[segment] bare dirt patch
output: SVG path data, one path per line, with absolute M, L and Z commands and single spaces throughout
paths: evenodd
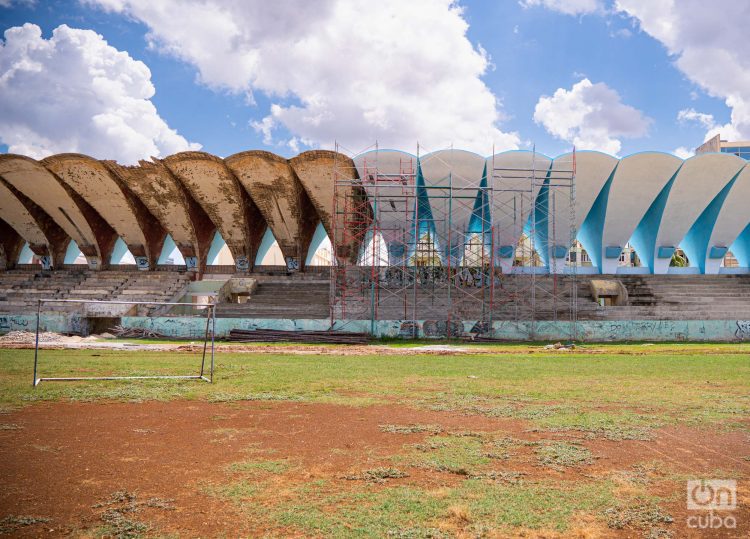
M 246 519 L 238 506 L 210 494 L 212 488 L 227 482 L 232 473 L 245 473 L 251 480 L 259 464 L 243 462 L 261 455 L 266 461 L 260 471 L 271 475 L 281 501 L 290 482 L 329 480 L 333 488 L 343 490 L 364 482 L 376 489 L 395 484 L 414 485 L 435 491 L 465 481 L 468 477 L 434 468 L 394 464 L 393 458 L 419 451 L 420 444 L 428 446 L 437 428 L 419 429 L 419 425 L 438 426 L 441 435 L 469 441 L 489 436 L 505 437 L 481 477 L 506 483 L 547 478 L 572 481 L 634 469 L 634 481 L 643 476 L 666 501 L 665 510 L 673 516 L 675 536 L 684 536 L 684 484 L 659 471 L 638 469 L 639 462 L 661 463 L 668 472 L 708 478 L 717 470 L 729 471 L 746 481 L 750 474 L 750 462 L 743 461 L 749 442 L 746 432 L 707 432 L 685 427 L 659 430 L 654 441 L 577 439 L 574 433 L 529 432 L 526 421 L 420 410 L 398 405 L 358 407 L 302 402 L 248 402 L 214 403 L 191 401 L 134 403 L 41 403 L 6 414 L 4 421 L 20 428 L 0 430 L 0 519 L 30 518 L 30 524 L 14 528 L 13 534 L 21 536 L 97 534 L 113 521 L 109 508 L 114 493 L 127 493 L 127 504 L 114 509 L 160 535 L 179 532 L 181 536 L 249 536 L 268 531 L 281 531 L 272 523 Z M 571 467 L 539 466 L 536 444 L 543 440 L 567 440 L 591 453 L 592 458 Z M 747 534 L 750 514 L 746 504 L 737 511 L 738 532 Z M 633 529 L 607 530 L 615 536 L 632 537 Z M 145 502 L 130 512 L 130 497 Z M 148 500 L 169 500 L 168 507 L 153 503 Z

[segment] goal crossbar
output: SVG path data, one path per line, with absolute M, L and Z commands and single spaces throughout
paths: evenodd
M 215 356 L 215 336 L 216 316 L 214 303 L 191 303 L 138 301 L 65 299 L 39 298 L 37 304 L 33 380 L 33 388 L 43 382 L 88 381 L 164 379 L 179 380 L 201 380 L 209 383 L 213 383 Z M 41 318 L 41 308 L 43 303 L 97 304 L 144 305 L 161 306 L 206 307 L 206 321 L 200 370 L 199 374 L 187 375 L 94 376 L 82 377 L 38 377 L 39 367 L 39 349 Z M 209 337 L 210 335 L 210 361 L 207 374 L 206 372 L 206 360 L 208 349 Z

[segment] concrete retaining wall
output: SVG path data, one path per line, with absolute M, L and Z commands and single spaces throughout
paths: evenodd
M 750 341 L 750 320 L 693 320 L 683 321 L 661 320 L 633 320 L 629 321 L 581 321 L 576 324 L 577 340 L 589 342 L 642 341 L 704 341 L 727 342 Z M 524 341 L 528 340 L 553 341 L 568 339 L 572 334 L 569 322 L 493 322 L 492 337 L 500 339 Z M 170 337 L 200 339 L 204 335 L 205 319 L 197 317 L 122 317 L 123 326 L 148 328 Z M 330 325 L 329 320 L 291 319 L 249 319 L 225 318 L 216 320 L 217 337 L 225 337 L 231 329 L 328 330 Z M 446 321 L 430 320 L 414 323 L 407 321 L 375 321 L 374 334 L 383 337 L 410 337 L 414 329 L 420 338 L 442 338 L 448 335 L 449 325 Z M 88 333 L 88 324 L 86 318 L 74 313 L 51 313 L 42 315 L 41 324 L 43 330 L 65 333 Z M 13 330 L 35 331 L 35 315 L 0 315 L 0 334 Z M 337 330 L 355 332 L 370 332 L 371 321 L 354 320 L 337 322 L 333 328 Z M 450 335 L 455 336 L 461 334 L 468 335 L 475 327 L 475 323 L 454 321 L 450 325 Z

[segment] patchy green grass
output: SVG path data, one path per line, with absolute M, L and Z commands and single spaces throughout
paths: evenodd
M 264 510 L 263 516 L 285 530 L 294 529 L 305 535 L 339 538 L 360 537 L 453 537 L 461 531 L 467 536 L 483 536 L 491 532 L 496 534 L 520 528 L 551 529 L 562 532 L 568 529 L 575 514 L 582 511 L 599 514 L 618 503 L 612 491 L 613 486 L 608 480 L 564 485 L 556 482 L 512 483 L 467 478 L 459 486 L 436 490 L 429 490 L 415 486 L 399 485 L 375 488 L 359 483 L 352 489 L 338 489 L 329 482 L 321 481 L 299 485 L 291 491 L 291 497 L 280 504 L 269 507 L 262 502 L 274 493 L 259 493 L 255 499 L 258 503 L 242 503 L 241 507 L 248 517 L 259 516 L 259 504 Z
M 39 400 L 93 401 L 98 400 L 142 401 L 149 400 L 202 399 L 214 402 L 253 400 L 318 402 L 364 406 L 395 401 L 424 408 L 529 421 L 531 428 L 553 431 L 579 431 L 596 438 L 648 440 L 661 425 L 682 422 L 701 426 L 721 424 L 726 428 L 748 429 L 745 419 L 750 413 L 750 356 L 748 344 L 686 345 L 667 344 L 648 346 L 637 345 L 598 345 L 567 353 L 545 352 L 531 345 L 499 345 L 476 347 L 496 354 L 443 356 L 435 355 L 383 355 L 361 356 L 323 355 L 284 355 L 282 346 L 270 346 L 268 354 L 217 353 L 215 384 L 196 381 L 155 380 L 112 382 L 43 383 L 35 389 L 31 387 L 33 350 L 0 350 L 0 409 L 6 410 Z M 199 356 L 194 353 L 99 350 L 43 350 L 40 357 L 40 375 L 49 376 L 180 374 L 198 373 Z
M 411 466 L 431 469 L 438 472 L 445 472 L 465 476 L 469 476 L 490 464 L 492 460 L 485 449 L 485 444 L 482 439 L 474 437 L 456 436 L 447 435 L 445 436 L 432 436 L 427 438 L 424 443 L 414 445 L 408 453 L 393 457 L 395 461 Z
M 588 449 L 579 444 L 557 441 L 552 442 L 546 442 L 539 445 L 536 451 L 538 462 L 541 466 L 546 466 L 558 470 L 562 470 L 565 468 L 576 467 L 593 464 L 594 460 L 593 456 Z
M 603 530 L 636 530 L 656 537 L 670 530 L 670 517 L 649 492 L 658 492 L 655 482 L 684 480 L 648 463 L 594 477 L 578 473 L 575 480 L 548 481 L 549 471 L 532 467 L 536 464 L 564 471 L 577 467 L 584 472 L 595 457 L 585 446 L 600 447 L 586 439 L 650 441 L 662 426 L 681 424 L 703 427 L 750 430 L 750 348 L 746 345 L 598 345 L 561 353 L 529 345 L 467 346 L 470 352 L 462 355 L 285 355 L 283 346 L 269 346 L 269 354 L 217 353 L 215 383 L 166 380 L 118 382 L 47 383 L 31 388 L 33 350 L 0 350 L 0 412 L 40 401 L 131 401 L 192 399 L 212 402 L 277 401 L 343 404 L 353 406 L 393 403 L 446 414 L 501 419 L 522 427 L 513 434 L 441 428 L 439 418 L 411 424 L 382 424 L 379 429 L 405 441 L 398 455 L 372 455 L 373 461 L 353 467 L 351 476 L 305 476 L 296 460 L 264 460 L 256 453 L 225 467 L 211 483 L 197 485 L 202 492 L 234 504 L 249 522 L 294 535 L 337 537 L 434 537 L 511 535 L 527 529 L 565 533 L 575 526 L 577 516 L 587 515 Z M 194 353 L 43 350 L 39 370 L 43 376 L 145 375 L 198 373 L 199 360 Z M 155 532 L 127 499 L 99 509 L 102 535 L 133 536 Z M 209 441 L 220 444 L 237 437 L 240 431 L 224 427 L 218 415 Z M 0 424 L 6 437 L 30 427 L 7 420 Z M 17 517 L 2 524 L 9 527 L 33 526 L 32 517 Z M 524 429 L 543 441 L 521 440 Z M 731 472 L 717 472 L 710 477 L 734 477 Z M 490 350 L 498 353 L 472 354 L 472 350 Z
M 245 461 L 232 463 L 227 468 L 228 472 L 239 473 L 248 473 L 253 475 L 264 474 L 282 474 L 292 468 L 292 466 L 289 462 L 284 460 L 266 461 Z

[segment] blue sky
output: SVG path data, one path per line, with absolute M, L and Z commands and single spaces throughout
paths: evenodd
M 746 118 L 732 119 L 728 97 L 739 111 L 749 89 L 713 87 L 691 58 L 706 47 L 731 49 L 731 41 L 706 44 L 689 31 L 695 8 L 686 4 L 654 15 L 637 0 L 614 3 L 594 0 L 506 2 L 463 1 L 452 6 L 447 1 L 426 2 L 421 15 L 407 14 L 393 24 L 396 37 L 380 39 L 381 30 L 366 27 L 356 46 L 364 50 L 371 39 L 379 48 L 377 57 L 342 50 L 343 61 L 334 57 L 342 45 L 325 43 L 325 37 L 311 36 L 307 46 L 333 51 L 330 62 L 305 62 L 303 52 L 290 49 L 291 67 L 277 68 L 285 58 L 272 56 L 295 40 L 299 30 L 258 37 L 268 22 L 234 40 L 248 42 L 235 47 L 260 51 L 261 67 L 245 67 L 246 77 L 238 82 L 215 35 L 202 35 L 200 25 L 183 34 L 170 27 L 168 16 L 152 13 L 147 3 L 125 0 L 26 2 L 6 0 L 0 6 L 0 24 L 4 31 L 30 22 L 41 27 L 41 40 L 50 40 L 53 30 L 61 25 L 98 32 L 109 47 L 147 65 L 155 92 L 149 97 L 126 93 L 114 103 L 90 104 L 80 110 L 69 104 L 49 122 L 26 120 L 28 110 L 43 102 L 52 109 L 68 83 L 63 77 L 46 84 L 44 58 L 40 72 L 19 81 L 0 100 L 0 114 L 13 119 L 0 120 L 0 149 L 20 151 L 38 157 L 58 151 L 75 151 L 127 161 L 157 153 L 163 154 L 193 146 L 221 156 L 259 147 L 287 156 L 311 147 L 330 147 L 335 138 L 357 151 L 370 140 L 412 151 L 418 139 L 432 149 L 451 143 L 487 154 L 493 148 L 536 146 L 538 151 L 554 156 L 575 146 L 625 155 L 639 151 L 691 149 L 724 123 L 723 133 L 748 137 Z M 159 123 L 144 140 L 132 141 L 119 128 L 91 134 L 91 118 L 112 113 L 126 123 L 131 121 L 124 100 L 139 107 L 149 100 L 156 110 L 129 127 L 137 131 L 143 122 Z M 273 21 L 295 18 L 262 5 L 238 14 L 236 3 L 212 0 L 231 17 Z M 383 109 L 360 111 L 353 105 L 359 92 L 369 93 L 369 99 L 393 103 Z M 26 53 L 0 49 L 0 77 Z M 458 53 L 444 62 L 430 55 L 430 49 L 447 44 Z M 70 81 L 72 94 L 90 95 L 87 76 Z M 57 66 L 79 60 L 59 43 L 55 52 Z M 667 35 L 656 26 L 657 18 L 671 17 L 676 31 Z M 395 80 L 392 95 L 372 81 L 375 76 Z M 399 44 L 416 25 L 434 27 L 435 31 L 413 32 L 414 43 Z M 100 76 L 118 77 L 136 65 L 130 62 Z M 332 32 L 346 15 L 327 23 L 326 15 L 315 13 Z M 437 69 L 437 84 L 447 81 L 443 91 L 426 88 Z M 560 91 L 559 99 L 548 101 L 545 110 L 534 116 L 542 100 Z M 581 112 L 588 105 L 600 108 L 595 117 Z M 232 50 L 233 59 L 249 57 L 243 51 Z M 265 134 L 260 124 L 265 117 L 272 126 Z M 355 81 L 340 91 L 336 81 Z M 164 129 L 176 131 L 180 138 L 164 136 Z M 742 58 L 728 68 L 743 69 Z M 39 43 L 39 39 L 28 36 L 16 39 Z M 56 87 L 52 96 L 39 88 Z M 94 40 L 80 50 L 94 50 Z M 119 146 L 133 147 L 128 153 L 117 150 Z M 721 23 L 737 25 L 739 17 Z M 402 112 L 417 107 L 413 116 Z M 466 23 L 465 34 L 456 25 Z M 499 105 L 485 104 L 494 97 Z M 326 104 L 309 103 L 321 98 Z

